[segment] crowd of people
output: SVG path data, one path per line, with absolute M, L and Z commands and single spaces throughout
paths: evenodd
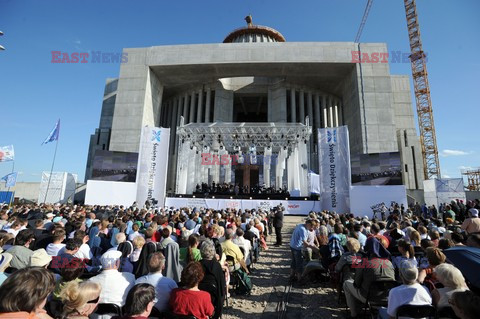
M 339 292 L 339 300 L 344 299 L 349 311 L 349 318 L 357 318 L 367 309 L 371 310 L 368 300 L 382 301 L 382 293 L 384 307 L 377 309 L 379 318 L 395 318 L 402 306 L 408 305 L 421 306 L 432 306 L 430 310 L 437 313 L 440 317 L 470 319 L 477 318 L 480 314 L 480 281 L 477 275 L 471 275 L 480 269 L 480 221 L 479 214 L 480 204 L 478 200 L 469 202 L 462 206 L 463 202 L 457 201 L 443 205 L 439 212 L 432 213 L 432 209 L 423 209 L 417 204 L 405 209 L 395 204 L 381 214 L 383 218 L 356 217 L 352 214 L 338 214 L 331 212 L 310 213 L 309 217 L 304 223 L 297 225 L 292 235 L 290 243 L 292 260 L 291 267 L 291 280 L 300 287 L 314 280 L 318 279 L 319 275 L 328 276 Z M 456 257 L 459 249 L 459 254 L 475 255 L 477 259 L 470 265 L 464 259 Z M 467 279 L 466 273 L 471 274 Z
M 224 210 L 220 211 L 193 208 L 141 209 L 134 206 L 128 208 L 121 206 L 116 207 L 56 205 L 25 205 L 11 207 L 3 206 L 0 211 L 0 318 L 110 318 L 116 315 L 123 315 L 122 319 L 131 318 L 170 318 L 174 315 L 191 315 L 200 319 L 221 317 L 224 304 L 231 292 L 248 295 L 252 287 L 249 275 L 262 250 L 268 249 L 266 238 L 269 228 L 273 228 L 273 222 L 268 223 L 269 212 Z M 281 241 L 281 229 L 276 222 L 277 239 Z M 27 304 L 23 301 L 22 295 L 31 298 Z M 276 214 L 283 217 L 282 206 Z
M 190 315 L 199 318 L 220 318 L 230 293 L 249 294 L 251 287 L 249 275 L 262 250 L 269 250 L 266 237 L 276 232 L 275 246 L 283 245 L 282 231 L 284 207 L 280 205 L 268 211 L 255 210 L 176 208 L 162 209 L 115 206 L 37 205 L 3 206 L 0 211 L 0 318 L 50 319 L 55 318 L 171 318 L 175 315 Z M 305 222 L 296 226 L 289 242 L 291 253 L 291 282 L 301 288 L 322 276 L 329 276 L 349 309 L 349 316 L 355 318 L 361 315 L 373 289 L 389 295 L 384 307 L 377 310 L 380 318 L 392 318 L 403 305 L 431 305 L 441 312 L 464 319 L 475 319 L 480 311 L 479 285 L 465 274 L 464 266 L 448 256 L 457 247 L 480 249 L 480 202 L 467 202 L 457 213 L 452 204 L 443 205 L 435 215 L 415 206 L 405 208 L 394 204 L 378 218 L 359 217 L 327 211 L 311 212 Z

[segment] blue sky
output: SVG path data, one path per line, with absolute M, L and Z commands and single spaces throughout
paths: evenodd
M 76 173 L 83 180 L 90 136 L 98 125 L 101 108 L 105 79 L 118 76 L 119 64 L 51 64 L 51 51 L 76 52 L 120 52 L 125 47 L 142 47 L 172 44 L 219 43 L 231 30 L 246 25 L 242 18 L 252 13 L 254 23 L 272 27 L 280 31 L 289 42 L 314 41 L 353 41 L 363 14 L 366 0 L 312 0 L 286 1 L 282 0 L 162 1 L 68 1 L 0 0 L 0 29 L 5 33 L 0 42 L 7 49 L 0 52 L 0 103 L 2 132 L 0 136 L 0 146 L 13 144 L 16 152 L 15 169 L 20 172 L 19 181 L 39 181 L 41 172 L 50 170 L 55 144 L 40 145 L 52 129 L 57 119 L 61 118 L 62 123 L 55 170 Z M 459 177 L 461 167 L 480 167 L 480 147 L 478 141 L 479 91 L 480 53 L 480 0 L 416 0 L 424 49 L 429 55 L 428 68 L 442 172 L 445 177 Z M 409 52 L 409 44 L 402 0 L 375 0 L 361 39 L 362 42 L 386 42 L 390 50 Z M 410 63 L 390 63 L 391 74 L 411 74 Z M 12 170 L 11 163 L 0 163 L 0 177 Z

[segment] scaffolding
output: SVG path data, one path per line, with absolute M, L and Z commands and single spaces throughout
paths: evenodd
M 461 171 L 462 175 L 466 176 L 467 178 L 468 184 L 467 186 L 468 190 L 473 191 L 480 191 L 480 168 L 475 168 L 477 169 L 469 169 L 463 170 Z

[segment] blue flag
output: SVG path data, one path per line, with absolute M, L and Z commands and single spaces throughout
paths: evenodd
M 58 140 L 59 136 L 60 126 L 60 119 L 56 122 L 55 126 L 49 135 L 42 144 L 42 145 L 50 142 Z
M 12 187 L 16 185 L 17 173 L 18 172 L 13 172 L 1 178 L 1 180 L 7 181 L 5 187 Z

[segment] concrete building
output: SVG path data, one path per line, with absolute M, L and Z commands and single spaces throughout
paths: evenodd
M 367 55 L 387 53 L 387 45 L 383 43 L 325 42 L 287 42 L 279 32 L 271 28 L 254 25 L 250 22 L 246 27 L 235 30 L 226 37 L 223 43 L 209 44 L 157 46 L 142 48 L 127 48 L 122 51 L 128 55 L 128 62 L 121 64 L 118 79 L 108 79 L 106 83 L 99 126 L 91 137 L 85 180 L 91 178 L 93 158 L 96 150 L 106 150 L 124 152 L 138 152 L 141 128 L 147 125 L 171 128 L 171 133 L 167 188 L 173 192 L 176 188 L 177 162 L 180 141 L 175 134 L 183 115 L 184 123 L 304 123 L 307 116 L 313 132 L 320 128 L 347 125 L 349 130 L 351 154 L 365 154 L 389 152 L 399 152 L 402 164 L 403 184 L 410 190 L 423 188 L 423 164 L 419 139 L 416 131 L 411 100 L 410 84 L 408 75 L 391 75 L 388 63 L 356 63 L 352 59 L 352 52 L 359 51 Z M 318 171 L 316 132 L 310 136 L 307 143 L 308 169 Z

